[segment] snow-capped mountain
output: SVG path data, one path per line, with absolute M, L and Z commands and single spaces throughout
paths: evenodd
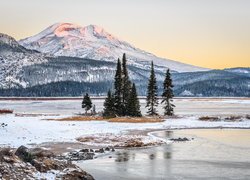
M 139 95 L 145 95 L 150 71 L 148 68 L 152 58 L 157 65 L 155 70 L 160 92 L 164 80 L 166 67 L 173 66 L 172 70 L 173 81 L 175 86 L 175 94 L 181 96 L 250 96 L 249 92 L 250 84 L 250 72 L 249 68 L 234 68 L 222 70 L 200 71 L 196 71 L 195 67 L 169 60 L 165 60 L 135 48 L 127 43 L 112 36 L 103 30 L 94 26 L 88 26 L 84 28 L 70 24 L 65 25 L 73 28 L 65 30 L 64 24 L 57 25 L 51 27 L 40 34 L 28 39 L 34 43 L 28 43 L 27 39 L 21 41 L 28 49 L 19 44 L 14 38 L 4 34 L 0 34 L 0 96 L 78 96 L 85 92 L 89 92 L 92 94 L 104 95 L 113 86 L 113 79 L 115 72 L 117 59 L 112 56 L 117 56 L 121 57 L 123 52 L 127 53 L 127 56 L 130 61 L 128 67 L 131 80 L 137 85 Z M 104 44 L 108 51 L 97 52 L 98 43 Z M 74 56 L 78 56 L 85 50 L 87 53 L 80 58 Z M 181 72 L 191 70 L 195 72 Z M 36 47 L 28 47 L 28 44 Z M 44 53 L 39 52 L 42 48 Z M 89 56 L 95 58 L 90 60 Z M 106 59 L 101 58 L 102 54 Z M 60 26 L 62 29 L 55 28 Z M 186 66 L 188 70 L 185 70 Z
M 18 44 L 18 42 L 13 38 L 5 34 L 0 34 L 0 87 L 3 88 L 8 88 L 17 86 L 26 87 L 27 83 L 21 79 L 23 78 L 17 75 L 22 71 L 24 66 L 29 66 L 29 65 L 42 63 L 47 61 L 43 54 L 33 50 L 29 50 Z
M 106 84 L 106 86 L 110 88 L 115 72 L 116 62 L 104 61 L 64 56 L 52 57 L 34 50 L 29 50 L 18 44 L 18 42 L 13 38 L 4 34 L 0 34 L 0 89 L 19 88 L 25 88 L 40 85 L 44 85 L 50 83 L 71 81 L 75 82 L 84 83 Z M 149 70 L 131 65 L 129 65 L 130 79 L 137 83 L 138 86 L 144 85 L 147 81 Z M 164 76 L 164 72 L 156 70 L 156 74 L 159 80 L 163 80 Z
M 95 25 L 91 25 L 84 27 L 77 25 L 69 23 L 58 23 L 49 27 L 40 33 L 31 37 L 24 39 L 19 41 L 19 43 L 28 49 L 37 50 L 43 53 L 46 53 L 57 56 L 65 56 L 85 58 L 97 60 L 100 60 L 116 62 L 117 58 L 121 57 L 122 53 L 126 53 L 128 60 L 128 64 L 132 64 L 134 66 L 146 69 L 150 68 L 150 63 L 153 59 L 157 69 L 165 71 L 166 67 L 167 67 L 174 71 L 181 72 L 206 71 L 207 69 L 186 64 L 171 60 L 160 58 L 150 53 L 144 51 L 133 46 L 126 42 L 119 39 L 107 32 L 102 28 Z

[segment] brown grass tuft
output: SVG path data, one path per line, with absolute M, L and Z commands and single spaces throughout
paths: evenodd
M 232 121 L 236 121 L 241 120 L 242 116 L 233 116 L 232 114 L 232 116 L 225 118 L 225 120 Z
M 46 119 L 48 120 L 63 121 L 99 121 L 104 120 L 103 117 L 99 116 L 71 116 L 73 117 L 69 117 L 57 119 Z
M 13 110 L 5 109 L 0 109 L 0 114 L 12 114 L 13 112 Z
M 221 120 L 217 117 L 211 116 L 203 116 L 198 118 L 200 119 L 198 120 L 205 121 L 217 121 Z
M 163 122 L 163 119 L 158 117 L 115 117 L 117 118 L 112 118 L 107 121 L 112 122 L 127 123 L 152 123 Z

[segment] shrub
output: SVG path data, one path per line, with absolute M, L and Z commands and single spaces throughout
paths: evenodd
M 241 116 L 232 116 L 234 115 L 231 116 L 224 119 L 227 120 L 232 121 L 239 120 L 243 117 Z
M 217 117 L 211 116 L 203 116 L 198 118 L 200 119 L 198 120 L 205 121 L 217 121 L 221 120 Z

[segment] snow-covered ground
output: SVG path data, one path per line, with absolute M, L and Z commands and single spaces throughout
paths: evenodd
M 224 116 L 232 114 L 235 115 L 245 115 L 250 112 L 250 99 L 224 99 L 219 100 L 213 99 L 208 100 L 206 99 L 178 99 L 174 101 L 177 106 L 176 113 L 181 118 L 173 119 L 167 119 L 166 121 L 159 123 L 113 123 L 101 121 L 78 122 L 74 121 L 49 121 L 44 119 L 56 118 L 68 116 L 72 116 L 73 114 L 81 111 L 80 106 L 80 101 L 76 100 L 44 101 L 0 101 L 0 108 L 7 108 L 14 109 L 14 113 L 43 113 L 35 117 L 28 117 L 15 116 L 14 114 L 6 115 L 0 115 L 0 124 L 4 123 L 9 124 L 5 127 L 0 127 L 0 146 L 7 146 L 16 147 L 21 145 L 36 144 L 47 142 L 75 142 L 77 137 L 90 135 L 111 133 L 115 135 L 123 133 L 129 130 L 159 129 L 168 128 L 188 128 L 221 127 L 227 127 L 250 128 L 250 120 L 244 119 L 239 122 L 229 122 L 225 121 L 213 122 L 207 122 L 199 121 L 198 118 L 203 115 L 217 115 Z M 102 106 L 102 100 L 97 100 L 93 103 L 97 105 L 97 110 L 101 110 Z M 144 105 L 142 101 L 142 111 L 145 112 Z M 54 114 L 58 114 L 58 116 L 52 115 Z M 41 115 L 46 113 L 46 116 Z

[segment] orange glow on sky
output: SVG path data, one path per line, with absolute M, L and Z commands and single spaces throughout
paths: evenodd
M 250 0 L 144 0 L 107 0 L 103 1 L 97 0 L 76 0 L 72 1 L 66 0 L 24 0 L 26 1 L 15 0 L 1 1 L 0 12 L 1 19 L 0 24 L 0 32 L 5 33 L 19 39 L 31 36 L 38 33 L 49 26 L 57 22 L 66 22 L 75 23 L 84 26 L 91 24 L 99 25 L 112 34 L 130 43 L 139 48 L 152 53 L 158 56 L 198 66 L 211 68 L 244 67 L 250 67 Z

